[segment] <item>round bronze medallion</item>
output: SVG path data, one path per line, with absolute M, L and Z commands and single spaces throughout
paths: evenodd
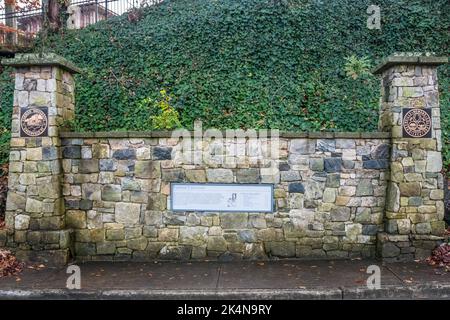
M 403 127 L 405 131 L 409 136 L 413 137 L 417 137 L 419 138 L 425 136 L 430 131 L 431 127 L 431 119 L 428 113 L 421 109 L 410 109 L 405 115 L 403 121 Z
M 37 108 L 32 108 L 27 110 L 22 114 L 20 123 L 22 131 L 27 135 L 32 137 L 39 136 L 43 134 L 47 128 L 48 122 L 46 114 L 41 110 Z

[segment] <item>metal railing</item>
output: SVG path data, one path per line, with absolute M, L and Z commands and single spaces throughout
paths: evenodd
M 75 20 L 71 27 L 76 28 L 82 28 L 88 25 L 125 13 L 131 9 L 146 6 L 151 6 L 163 2 L 163 0 L 72 0 L 68 8 L 69 19 Z M 17 10 L 13 12 L 6 13 L 4 9 L 0 11 L 0 25 L 11 26 L 11 20 L 18 29 L 30 33 L 38 32 L 42 26 L 44 10 L 41 4 L 38 8 L 32 9 Z M 30 27 L 31 23 L 35 24 Z
M 35 37 L 35 34 L 2 25 L 0 25 L 0 49 L 3 50 L 12 51 L 18 48 L 24 48 L 30 46 L 32 42 Z

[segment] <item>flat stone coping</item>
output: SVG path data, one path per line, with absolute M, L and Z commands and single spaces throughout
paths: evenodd
M 62 57 L 58 55 L 53 53 L 33 54 L 28 53 L 26 54 L 18 54 L 13 58 L 8 59 L 4 59 L 1 61 L 3 65 L 7 66 L 18 67 L 41 66 L 56 66 L 66 70 L 73 73 L 81 73 L 82 71 L 80 68 L 76 67 L 73 63 Z
M 60 132 L 60 138 L 139 138 L 172 138 L 173 131 L 112 131 L 108 132 Z M 279 132 L 279 138 L 303 138 L 326 139 L 342 138 L 347 139 L 389 139 L 391 136 L 390 132 Z M 267 130 L 266 137 L 268 138 L 277 136 L 275 134 L 271 134 L 270 130 Z M 194 138 L 194 131 L 188 131 L 190 136 Z M 222 136 L 226 138 L 226 131 L 221 130 Z
M 382 60 L 382 62 L 375 67 L 372 71 L 372 73 L 377 74 L 381 73 L 388 68 L 394 65 L 435 65 L 435 66 L 443 64 L 448 63 L 448 57 L 440 56 L 435 56 L 424 54 L 408 54 L 394 54 L 389 56 Z

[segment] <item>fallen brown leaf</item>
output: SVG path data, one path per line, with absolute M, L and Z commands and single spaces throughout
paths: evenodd
M 19 274 L 23 269 L 24 268 L 24 264 L 18 261 L 14 255 L 8 250 L 0 249 L 0 278 L 2 277 Z

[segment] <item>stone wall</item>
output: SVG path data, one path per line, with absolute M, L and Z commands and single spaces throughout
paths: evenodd
M 264 144 L 271 144 L 271 139 L 244 142 L 241 147 L 247 151 L 258 150 L 250 156 L 247 152 L 241 164 L 193 165 L 178 161 L 181 140 L 163 137 L 157 138 L 134 137 L 130 138 L 98 138 L 79 133 L 77 138 L 63 138 L 63 164 L 64 180 L 63 189 L 66 211 L 66 226 L 75 231 L 75 256 L 85 259 L 143 259 L 236 258 L 263 258 L 268 256 L 312 258 L 341 257 L 375 257 L 376 232 L 383 229 L 383 216 L 389 149 L 389 141 L 386 134 L 372 134 L 373 138 L 280 138 L 278 172 L 265 175 L 260 161 L 251 162 L 251 158 L 263 160 Z M 275 213 L 232 213 L 170 212 L 170 182 L 274 183 Z M 210 154 L 216 150 L 215 142 L 203 142 L 203 154 Z M 223 143 L 228 150 L 238 146 L 238 141 L 229 139 Z
M 222 134 L 211 129 L 207 130 L 212 135 L 187 132 L 122 132 L 88 133 L 60 132 L 65 121 L 74 119 L 74 74 L 81 71 L 62 58 L 52 54 L 23 54 L 2 63 L 16 68 L 10 159 L 10 171 L 5 230 L 0 230 L 0 246 L 7 245 L 22 259 L 55 264 L 66 264 L 70 256 L 83 260 L 220 259 L 260 259 L 270 257 L 325 258 L 382 257 L 386 262 L 424 258 L 443 239 L 444 215 L 440 115 L 436 66 L 447 62 L 447 58 L 418 54 L 398 54 L 387 57 L 374 71 L 381 76 L 379 133 L 282 133 L 261 131 L 242 136 L 240 131 L 217 140 Z M 171 182 L 269 183 L 274 185 L 274 213 L 173 212 L 169 209 Z M 39 117 L 29 118 L 30 113 Z

